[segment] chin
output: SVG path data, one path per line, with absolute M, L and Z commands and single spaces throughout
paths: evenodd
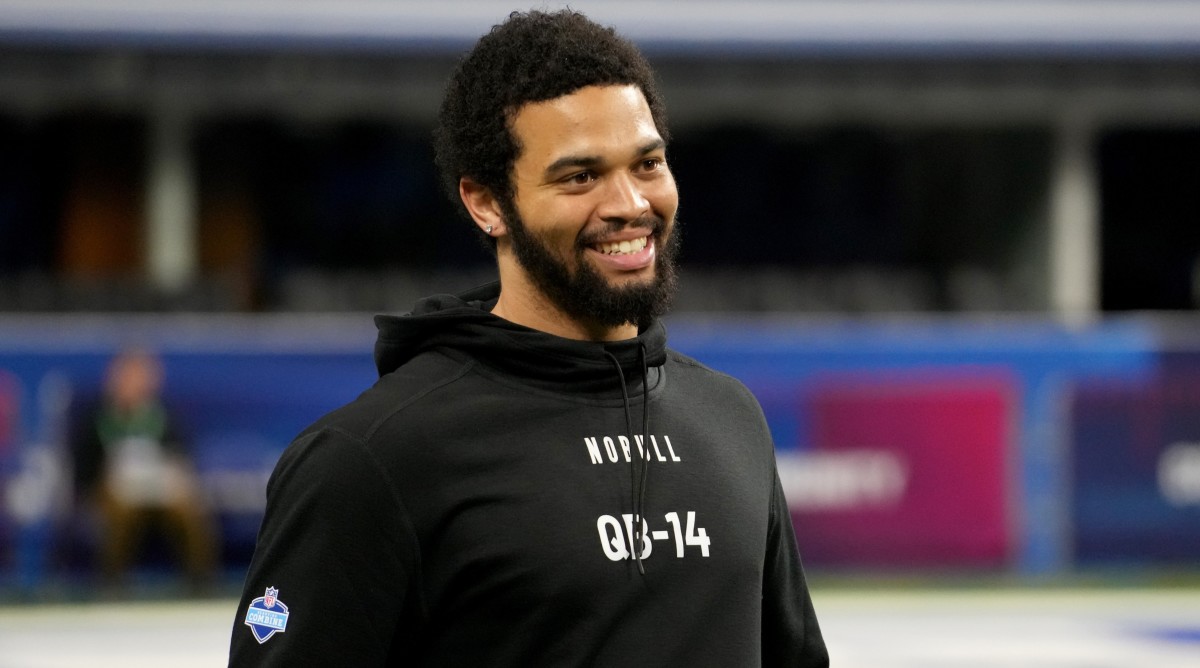
M 608 277 L 607 282 L 611 288 L 619 289 L 627 289 L 635 287 L 646 287 L 652 285 L 656 279 L 656 273 L 652 267 L 634 272 L 626 272 L 625 274 L 612 277 Z

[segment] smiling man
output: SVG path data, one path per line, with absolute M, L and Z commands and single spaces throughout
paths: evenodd
M 660 320 L 675 289 L 678 192 L 668 164 L 665 113 L 648 64 L 632 44 L 574 11 L 516 13 L 483 37 L 459 65 L 448 84 L 436 135 L 438 160 L 449 192 L 496 254 L 500 281 L 463 294 L 430 296 L 402 317 L 379 316 L 375 356 L 381 379 L 355 401 L 315 422 L 288 447 L 269 482 L 266 513 L 234 626 L 231 666 L 828 666 L 828 658 L 812 605 L 775 465 L 773 445 L 757 402 L 740 383 L 668 348 Z
M 619 340 L 635 338 L 638 327 L 665 310 L 675 286 L 674 254 L 678 245 L 673 230 L 679 195 L 666 161 L 666 147 L 642 90 L 634 84 L 590 85 L 551 100 L 527 103 L 511 115 L 511 133 L 522 151 L 512 165 L 513 196 L 506 198 L 464 174 L 459 183 L 461 198 L 474 221 L 496 240 L 502 290 L 492 314 L 564 337 L 591 340 Z

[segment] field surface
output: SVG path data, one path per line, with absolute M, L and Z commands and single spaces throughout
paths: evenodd
M 818 589 L 814 595 L 835 668 L 1127 668 L 1195 668 L 1200 665 L 1200 588 L 1171 589 L 888 589 L 882 590 Z M 192 602 L 122 602 L 0 606 L 0 668 L 132 668 L 169 666 L 176 668 L 224 666 L 236 602 L 230 598 Z

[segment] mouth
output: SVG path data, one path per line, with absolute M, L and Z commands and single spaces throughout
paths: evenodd
M 599 242 L 588 245 L 589 253 L 601 267 L 620 274 L 628 272 L 639 272 L 653 265 L 656 257 L 656 243 L 650 232 L 642 236 L 629 239 Z
M 649 242 L 649 235 L 632 239 L 592 244 L 590 248 L 604 255 L 629 255 L 638 253 L 644 250 Z

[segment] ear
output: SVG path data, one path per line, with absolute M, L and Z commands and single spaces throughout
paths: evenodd
M 488 188 L 479 184 L 468 178 L 462 177 L 459 184 L 459 195 L 467 210 L 477 226 L 491 237 L 497 237 L 505 235 L 507 231 L 499 202 Z

